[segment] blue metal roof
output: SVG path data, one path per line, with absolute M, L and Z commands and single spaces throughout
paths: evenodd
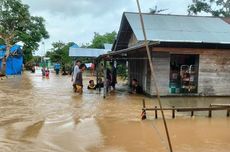
M 224 21 L 220 18 L 214 17 L 190 16 L 169 15 L 143 14 L 143 17 L 148 40 L 152 41 L 173 42 L 181 42 L 204 43 L 215 43 L 230 44 L 230 25 Z M 138 13 L 123 13 L 128 22 L 138 41 L 144 40 L 143 34 L 140 22 L 140 18 Z
M 71 47 L 72 48 L 79 48 L 79 46 L 78 45 L 74 43 Z
M 105 43 L 104 45 L 104 49 L 87 48 L 81 48 L 77 45 L 76 44 L 74 45 L 69 48 L 69 56 L 74 57 L 97 57 L 103 54 L 105 54 L 109 51 L 111 51 L 112 45 L 112 44 Z
M 74 48 L 70 47 L 69 50 L 69 56 L 74 57 L 97 57 L 108 52 L 109 51 L 111 50 L 102 49 L 86 48 Z

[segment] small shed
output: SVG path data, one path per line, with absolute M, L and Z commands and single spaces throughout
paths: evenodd
M 23 57 L 23 55 L 22 50 L 20 45 L 13 45 L 10 49 L 10 53 L 6 61 L 6 65 L 5 74 L 8 75 L 20 75 L 22 71 Z M 2 71 L 3 65 L 3 60 L 6 53 L 6 46 L 4 45 L 0 45 L 0 71 Z
M 159 87 L 161 96 L 186 95 L 220 96 L 230 96 L 230 25 L 223 18 L 198 16 L 172 15 L 146 14 L 143 13 L 143 16 L 148 42 L 151 52 L 152 59 L 154 63 L 157 83 Z M 115 58 L 125 58 L 128 62 L 128 72 L 129 82 L 134 78 L 138 80 L 143 89 L 147 94 L 154 95 L 156 94 L 147 58 L 146 50 L 143 44 L 144 39 L 139 17 L 138 13 L 125 12 L 123 14 L 117 38 L 113 46 L 113 52 L 106 54 Z

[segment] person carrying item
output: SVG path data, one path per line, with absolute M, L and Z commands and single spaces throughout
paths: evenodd
M 74 82 L 75 86 L 75 89 L 76 87 L 75 92 L 77 92 L 81 94 L 82 94 L 83 90 L 83 81 L 82 74 L 85 70 L 86 69 L 86 65 L 85 64 L 81 64 L 79 67 L 79 71 L 80 70 L 77 74 L 75 80 L 75 84 Z
M 94 80 L 90 80 L 89 83 L 88 87 L 86 87 L 90 90 L 96 90 L 96 85 L 94 84 Z
M 141 86 L 139 86 L 138 81 L 135 79 L 132 80 L 131 89 L 131 93 L 134 94 L 142 94 L 143 92 L 143 90 Z

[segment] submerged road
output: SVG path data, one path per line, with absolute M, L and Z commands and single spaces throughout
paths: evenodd
M 72 92 L 70 76 L 57 76 L 52 73 L 49 79 L 44 79 L 38 74 L 33 74 L 26 72 L 21 76 L 13 77 L 8 79 L 0 80 L 0 152 L 142 152 L 167 152 L 167 145 L 161 118 L 155 121 L 153 112 L 148 112 L 149 119 L 144 121 L 140 120 L 141 116 L 142 102 L 143 96 L 130 95 L 124 91 L 117 91 L 105 99 L 96 91 L 89 91 L 85 89 L 83 95 L 78 95 Z M 230 148 L 230 118 L 226 118 L 226 112 L 214 112 L 212 118 L 207 118 L 207 113 L 198 112 L 195 117 L 190 118 L 190 113 L 178 113 L 176 119 L 171 119 L 171 111 L 165 112 L 174 151 L 179 152 L 229 152 Z M 203 98 L 199 97 L 193 98 L 162 98 L 164 106 L 194 107 L 201 106 L 199 107 L 209 106 L 210 103 L 230 103 L 230 98 Z M 145 97 L 147 107 L 154 106 L 157 102 Z M 85 87 L 90 78 L 86 76 L 85 81 Z

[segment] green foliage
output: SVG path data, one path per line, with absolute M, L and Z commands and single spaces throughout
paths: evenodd
M 108 43 L 112 44 L 115 40 L 117 33 L 114 31 L 110 33 L 105 33 L 104 35 L 100 35 L 100 34 L 95 32 L 94 35 L 94 37 L 92 41 L 92 44 L 87 47 L 96 48 L 97 48 L 101 49 L 99 48 L 104 48 L 104 43 Z
M 127 80 L 128 75 L 128 71 L 126 65 L 127 64 L 120 62 L 122 63 L 117 64 L 117 68 L 116 66 L 117 70 L 117 73 L 120 77 L 121 75 L 121 78 L 125 80 L 126 78 Z
M 114 31 L 110 33 L 106 33 L 102 35 L 100 34 L 95 32 L 94 35 L 94 37 L 92 41 L 91 40 L 91 45 L 90 43 L 82 44 L 81 48 L 93 48 L 104 49 L 104 43 L 114 44 L 113 43 L 115 40 L 117 35 L 118 34 Z M 83 61 L 81 62 L 83 63 L 91 63 L 96 61 L 92 58 L 84 57 L 80 57 L 76 59 Z
M 52 46 L 51 51 L 48 51 L 46 55 L 46 57 L 50 57 L 51 62 L 55 63 L 57 62 L 61 64 L 61 66 L 66 68 L 67 69 L 71 67 L 72 65 L 72 59 L 73 58 L 69 57 L 69 47 L 73 45 L 75 43 L 71 42 L 66 44 L 62 42 L 56 42 L 52 44 L 53 48 Z
M 10 46 L 17 42 L 21 41 L 24 42 L 24 47 L 23 47 L 25 59 L 26 62 L 32 58 L 32 51 L 37 50 L 37 49 L 39 45 L 38 43 L 44 38 L 49 38 L 48 32 L 46 31 L 45 26 L 45 21 L 42 17 L 32 16 L 30 15 L 29 10 L 29 6 L 24 4 L 22 4 L 21 0 L 0 0 L 0 39 L 8 46 Z
M 34 56 L 34 57 L 26 62 L 24 66 L 26 70 L 31 70 L 33 66 L 38 65 L 39 65 L 39 64 L 41 61 L 42 60 L 40 56 Z
M 188 6 L 188 12 L 190 15 L 193 14 L 197 15 L 199 13 L 206 12 L 204 13 L 209 13 L 214 16 L 230 17 L 230 0 L 194 0 L 192 4 Z

